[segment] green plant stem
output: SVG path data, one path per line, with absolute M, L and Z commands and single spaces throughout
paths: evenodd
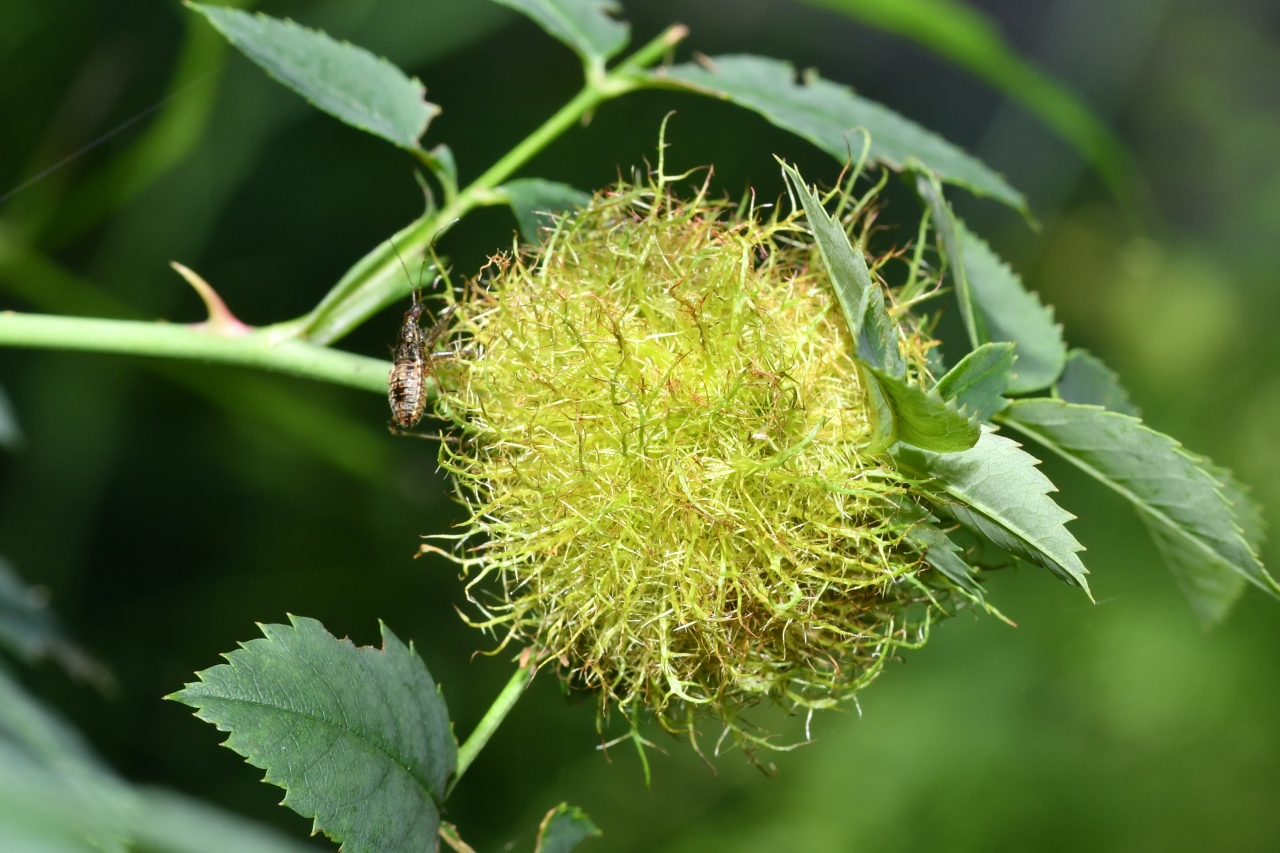
M 459 748 L 455 773 L 450 784 L 451 791 L 489 740 L 523 693 L 536 672 L 536 668 L 532 662 L 522 662 L 465 742 Z
M 165 360 L 148 360 L 147 367 L 170 382 L 224 409 L 227 414 L 280 432 L 295 448 L 313 453 L 316 457 L 359 479 L 380 486 L 387 482 L 393 465 L 385 435 L 376 427 L 343 413 L 284 383 L 245 372 L 232 376 L 188 369 L 184 364 Z M 133 307 L 30 250 L 8 245 L 0 236 L 0 288 L 46 312 L 88 311 L 121 319 L 137 319 L 141 314 Z
M 602 77 L 590 77 L 582 90 L 550 118 L 439 209 L 423 216 L 380 244 L 355 264 L 307 316 L 291 323 L 290 328 L 311 342 L 326 345 L 338 340 L 380 310 L 408 294 L 414 285 L 405 276 L 400 264 L 403 256 L 426 249 L 437 235 L 476 207 L 506 203 L 507 198 L 494 190 L 545 147 L 606 101 L 646 85 L 637 71 L 660 60 L 667 51 L 687 35 L 687 29 L 678 25 L 671 27 Z
M 478 206 L 505 203 L 505 196 L 495 191 L 498 185 L 551 142 L 602 103 L 646 84 L 637 71 L 654 63 L 687 34 L 685 27 L 673 26 L 602 77 L 589 79 L 583 91 L 440 209 L 410 224 L 359 261 L 307 316 L 242 334 L 225 334 L 206 328 L 161 323 L 13 313 L 0 313 L 0 346 L 75 350 L 197 360 L 253 367 L 385 394 L 390 363 L 333 349 L 327 346 L 406 293 L 412 286 L 400 272 L 400 253 L 419 251 L 428 245 L 439 231 Z
M 266 329 L 239 335 L 222 334 L 191 326 L 151 322 L 112 320 L 5 312 L 0 314 L 0 346 L 74 350 L 188 359 L 259 368 L 380 393 L 386 393 L 389 362 L 273 335 Z

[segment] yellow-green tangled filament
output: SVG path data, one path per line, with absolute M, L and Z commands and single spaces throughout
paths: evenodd
M 604 710 L 616 705 L 629 715 L 645 706 L 670 730 L 687 730 L 699 716 L 715 716 L 745 738 L 738 712 L 765 699 L 808 708 L 830 705 L 868 684 L 897 646 L 918 644 L 944 592 L 925 583 L 931 574 L 903 539 L 909 524 L 898 508 L 912 487 L 882 456 L 870 456 L 867 405 L 850 352 L 849 334 L 808 236 L 790 220 L 757 221 L 701 199 L 684 205 L 653 188 L 621 187 L 557 226 L 540 252 L 496 259 L 487 282 L 471 287 L 458 312 L 468 355 L 444 367 L 438 412 L 464 426 L 462 439 L 443 444 L 441 457 L 471 512 L 460 561 L 478 568 L 467 589 L 482 613 L 476 624 L 532 646 L 576 686 L 599 691 Z M 904 335 L 907 357 L 919 359 L 924 343 Z

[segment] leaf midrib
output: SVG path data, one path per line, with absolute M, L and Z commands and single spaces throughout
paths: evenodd
M 403 770 L 427 795 L 439 814 L 442 804 L 431 789 L 429 781 L 423 779 L 411 768 L 404 764 L 385 748 L 363 735 L 323 718 L 308 713 L 255 700 L 221 695 L 209 691 L 204 694 L 206 698 L 213 698 L 222 701 L 269 709 L 275 712 L 313 721 L 350 736 L 359 741 L 365 743 L 376 752 L 383 755 L 393 765 Z M 218 720 L 208 719 L 206 721 L 222 728 Z M 229 726 L 225 730 L 232 734 L 240 733 Z M 204 688 L 209 688 L 208 682 L 201 682 Z M 200 711 L 204 712 L 205 708 L 201 706 Z
M 1271 593 L 1276 594 L 1249 572 L 1215 549 L 1204 539 L 1187 528 L 1177 523 L 1162 511 L 1139 497 L 1132 491 L 1086 462 L 1082 459 L 1069 453 L 1055 442 L 1026 424 L 1006 416 L 999 419 L 1020 431 L 1078 468 L 1111 488 L 1138 507 L 1210 556 L 1220 560 L 1252 583 Z

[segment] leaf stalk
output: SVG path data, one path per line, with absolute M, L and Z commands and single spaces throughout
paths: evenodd
M 524 692 L 536 672 L 536 665 L 531 656 L 527 654 L 521 657 L 520 665 L 465 742 L 459 746 L 456 770 L 449 786 L 449 792 L 453 789 Z

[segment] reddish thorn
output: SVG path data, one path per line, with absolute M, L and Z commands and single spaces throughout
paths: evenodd
M 207 330 L 215 333 L 232 336 L 243 335 L 252 332 L 253 328 L 236 318 L 216 291 L 199 275 L 181 263 L 171 262 L 171 267 L 176 271 L 193 287 L 204 303 L 209 315 L 206 321 L 188 325 L 192 328 Z

